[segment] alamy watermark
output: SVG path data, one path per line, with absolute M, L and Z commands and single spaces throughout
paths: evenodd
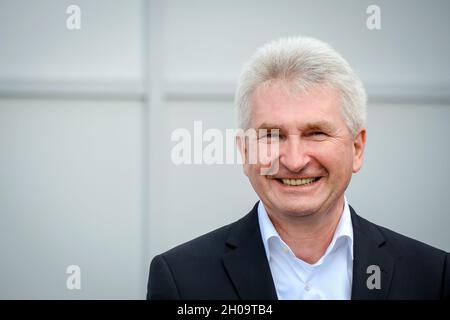
M 368 16 L 366 21 L 366 25 L 369 30 L 381 30 L 381 10 L 379 6 L 375 5 L 371 5 L 367 7 L 366 12 L 369 16 Z
M 66 9 L 66 13 L 69 15 L 66 20 L 66 26 L 68 30 L 80 30 L 81 28 L 81 10 L 79 6 L 77 5 L 69 5 Z
M 187 128 L 179 128 L 174 130 L 171 135 L 171 141 L 177 143 L 172 147 L 171 154 L 171 161 L 176 165 L 207 164 L 205 165 L 220 164 L 256 164 L 260 165 L 260 173 L 263 175 L 271 175 L 278 172 L 279 164 L 278 160 L 279 154 L 279 129 L 274 128 L 268 129 L 264 128 L 256 129 L 251 128 L 247 130 L 237 129 L 226 129 L 225 131 L 215 128 L 211 128 L 203 130 L 203 121 L 194 121 L 193 134 Z M 239 140 L 238 145 L 236 145 L 237 140 Z M 239 148 L 241 152 L 239 156 Z
M 377 289 L 377 290 L 381 289 L 381 270 L 379 266 L 377 265 L 371 265 L 367 267 L 366 273 L 371 275 L 367 278 L 366 285 L 369 290 L 371 290 Z
M 66 274 L 70 274 L 69 275 L 66 280 L 66 288 L 69 290 L 81 290 L 81 268 L 77 265 L 68 265 L 66 269 Z

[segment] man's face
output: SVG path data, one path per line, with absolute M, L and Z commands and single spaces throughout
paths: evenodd
M 257 136 L 257 144 L 268 144 L 277 146 L 278 152 L 275 156 L 279 166 L 277 172 L 272 175 L 261 175 L 261 161 L 254 164 L 244 163 L 244 170 L 257 194 L 271 213 L 292 216 L 307 216 L 318 212 L 325 213 L 343 204 L 343 194 L 349 183 L 353 172 L 359 171 L 362 161 L 365 142 L 365 130 L 361 129 L 354 138 L 346 125 L 341 114 L 339 91 L 326 87 L 313 88 L 307 92 L 289 91 L 286 84 L 279 81 L 267 86 L 260 86 L 252 95 L 252 110 L 250 128 L 259 129 L 266 129 L 269 134 L 271 129 L 279 129 L 279 136 Z M 244 151 L 242 142 L 238 139 L 240 150 Z

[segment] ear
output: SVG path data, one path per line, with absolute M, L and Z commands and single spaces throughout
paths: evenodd
M 247 166 L 249 166 L 247 162 L 247 153 L 246 146 L 245 135 L 237 134 L 236 137 L 235 142 L 236 140 L 236 145 L 241 155 L 242 160 L 243 164 L 243 170 L 244 174 L 248 177 L 249 167 Z
M 365 128 L 361 128 L 358 133 L 354 139 L 353 144 L 354 151 L 353 162 L 353 173 L 356 173 L 361 169 L 363 161 L 364 152 L 366 141 L 366 130 Z

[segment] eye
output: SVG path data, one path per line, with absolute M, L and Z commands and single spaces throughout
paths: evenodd
M 280 134 L 278 133 L 272 132 L 268 132 L 264 134 L 262 134 L 259 138 L 259 140 L 266 142 L 274 142 L 279 140 L 280 138 Z
M 280 137 L 280 133 L 279 129 L 272 129 L 268 130 L 264 129 L 259 131 L 259 139 L 277 139 Z
M 279 138 L 279 134 L 275 133 L 270 133 L 270 132 L 266 134 L 266 137 L 269 138 Z
M 319 130 L 315 130 L 315 131 L 308 132 L 306 135 L 306 137 L 310 137 L 314 139 L 325 139 L 328 135 L 324 132 Z

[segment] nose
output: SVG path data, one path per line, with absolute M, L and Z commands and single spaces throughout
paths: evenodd
M 302 141 L 299 135 L 289 135 L 287 139 L 280 146 L 280 156 L 279 160 L 281 165 L 292 172 L 299 172 L 310 162 L 311 158 L 308 156 L 304 141 Z

